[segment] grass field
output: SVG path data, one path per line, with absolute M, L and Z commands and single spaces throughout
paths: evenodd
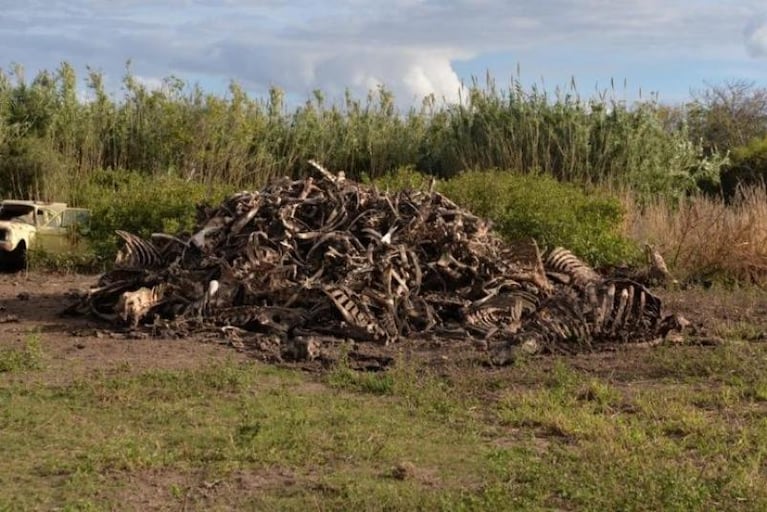
M 2 359 L 15 361 L 0 372 L 0 460 L 0 509 L 5 510 L 561 510 L 765 510 L 767 502 L 767 343 L 737 339 L 755 331 L 740 322 L 720 324 L 725 343 L 717 346 L 663 346 L 606 353 L 529 359 L 512 368 L 492 369 L 476 364 L 423 365 L 402 355 L 394 369 L 383 373 L 356 373 L 341 365 L 326 373 L 309 373 L 270 366 L 236 356 L 175 369 L 146 367 L 129 363 L 51 378 L 46 368 L 59 363 L 46 353 L 46 333 L 25 334 L 25 344 L 4 350 Z

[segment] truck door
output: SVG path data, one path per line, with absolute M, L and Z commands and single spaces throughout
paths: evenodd
M 46 251 L 56 253 L 69 252 L 81 252 L 88 248 L 86 236 L 90 230 L 90 211 L 82 208 L 67 208 L 62 211 L 49 211 L 50 216 L 46 217 L 45 210 L 42 216 L 38 216 L 38 222 L 42 221 L 37 230 L 38 245 Z
M 42 208 L 38 208 L 36 217 L 38 225 L 35 237 L 35 246 L 51 253 L 59 253 L 68 250 L 67 232 L 67 228 L 62 226 L 63 218 L 63 211 L 58 212 Z
M 67 245 L 71 251 L 80 252 L 88 249 L 88 242 L 87 237 L 90 232 L 90 210 L 82 208 L 66 208 L 62 215 L 62 227 L 67 231 Z

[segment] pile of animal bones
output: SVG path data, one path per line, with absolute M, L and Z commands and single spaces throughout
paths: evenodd
M 155 234 L 148 240 L 126 232 L 117 232 L 124 241 L 113 268 L 67 312 L 93 315 L 134 328 L 170 329 L 188 334 L 209 328 L 280 337 L 284 344 L 295 338 L 330 337 L 387 344 L 406 337 L 415 340 L 433 337 L 473 339 L 498 347 L 523 347 L 532 351 L 569 350 L 605 343 L 648 341 L 662 336 L 674 326 L 673 317 L 662 318 L 660 299 L 638 282 L 619 278 L 604 278 L 563 248 L 555 248 L 542 257 L 535 243 L 508 245 L 489 230 L 489 224 L 433 190 L 386 192 L 337 176 L 311 161 L 315 174 L 299 180 L 275 179 L 260 191 L 235 193 L 216 208 L 198 205 L 198 224 L 193 233 L 181 235 Z M 316 343 L 303 353 L 310 358 L 317 355 Z

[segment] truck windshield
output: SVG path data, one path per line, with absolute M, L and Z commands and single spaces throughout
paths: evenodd
M 0 208 L 0 221 L 13 221 L 24 222 L 30 224 L 34 224 L 34 207 L 27 205 L 3 204 Z

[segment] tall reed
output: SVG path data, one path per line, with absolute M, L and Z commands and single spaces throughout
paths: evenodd
M 238 187 L 257 186 L 276 174 L 298 175 L 305 171 L 307 159 L 314 158 L 355 178 L 365 175 L 374 178 L 406 166 L 447 179 L 467 169 L 509 169 L 524 173 L 544 173 L 560 180 L 591 184 L 628 185 L 646 198 L 655 194 L 682 195 L 695 187 L 695 174 L 707 163 L 697 147 L 689 142 L 683 128 L 668 130 L 657 116 L 658 105 L 652 98 L 630 106 L 611 93 L 582 99 L 575 86 L 549 93 L 534 86 L 526 89 L 515 78 L 507 89 L 498 88 L 490 76 L 483 85 L 473 80 L 462 103 L 443 104 L 428 96 L 420 106 L 401 111 L 390 91 L 381 87 L 359 100 L 348 93 L 342 102 L 329 104 L 319 90 L 298 107 L 286 104 L 283 91 L 273 87 L 264 98 L 252 98 L 235 82 L 224 95 L 215 95 L 170 76 L 159 89 L 148 89 L 127 70 L 119 99 L 109 95 L 100 72 L 87 72 L 88 101 L 78 100 L 76 71 L 67 63 L 53 72 L 43 71 L 28 82 L 20 66 L 0 75 L 0 194 L 73 200 L 82 181 L 102 169 L 124 169 L 150 176 L 172 176 L 212 185 L 222 182 Z

